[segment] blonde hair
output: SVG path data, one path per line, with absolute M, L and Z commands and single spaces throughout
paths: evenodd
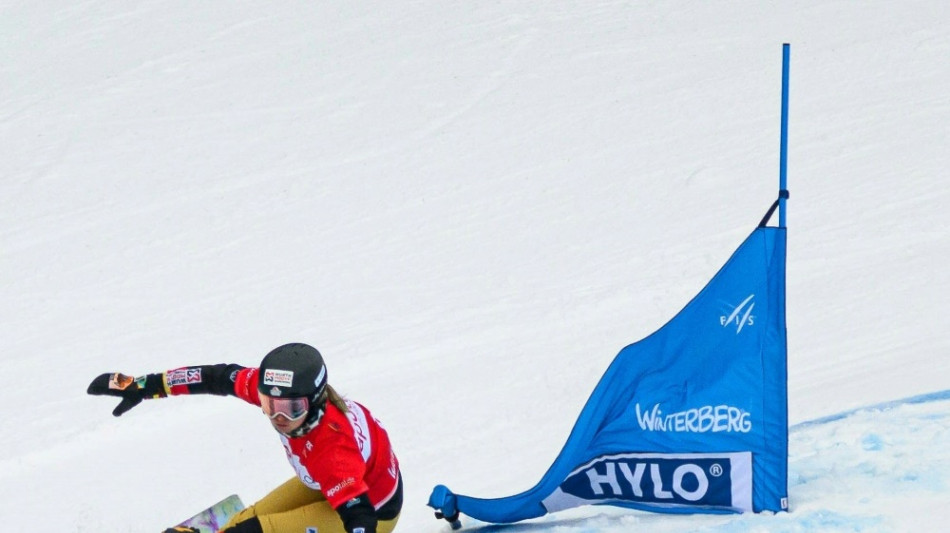
M 327 401 L 332 404 L 343 413 L 348 413 L 349 410 L 343 398 L 331 385 L 327 384 L 326 389 Z

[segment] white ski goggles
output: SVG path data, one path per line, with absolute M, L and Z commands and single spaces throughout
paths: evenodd
M 260 393 L 261 406 L 264 413 L 272 420 L 281 416 L 292 422 L 299 420 L 306 416 L 309 410 L 309 400 L 306 398 L 274 398 Z

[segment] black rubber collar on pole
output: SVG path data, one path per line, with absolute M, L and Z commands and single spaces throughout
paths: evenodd
M 779 191 L 779 196 L 770 207 L 765 215 L 761 221 L 758 225 L 758 227 L 765 227 L 769 221 L 772 216 L 774 212 L 778 207 L 782 199 L 788 199 L 790 195 L 788 190 L 783 189 Z

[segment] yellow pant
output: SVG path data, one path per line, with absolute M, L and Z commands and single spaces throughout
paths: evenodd
M 312 527 L 320 533 L 345 533 L 342 522 L 338 514 L 329 504 L 321 492 L 307 487 L 295 476 L 272 491 L 253 505 L 241 511 L 226 525 L 225 529 L 254 516 L 258 517 L 264 533 L 303 532 Z M 398 519 L 398 515 L 395 519 L 378 522 L 377 533 L 392 533 Z

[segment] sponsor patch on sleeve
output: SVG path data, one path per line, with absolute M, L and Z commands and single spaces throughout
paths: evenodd
M 202 374 L 200 368 L 181 368 L 166 372 L 166 382 L 169 387 L 202 383 Z

